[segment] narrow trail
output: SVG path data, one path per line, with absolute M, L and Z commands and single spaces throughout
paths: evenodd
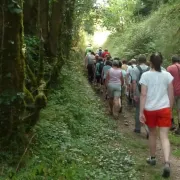
M 135 121 L 134 118 L 135 109 L 133 107 L 129 106 L 125 100 L 123 100 L 123 109 L 121 114 L 119 114 L 119 118 L 116 120 L 119 131 L 127 138 L 133 140 L 137 143 L 134 148 L 134 151 L 132 147 L 132 152 L 137 159 L 137 162 L 140 158 L 140 163 L 143 168 L 141 166 L 139 174 L 140 173 L 142 178 L 139 180 L 151 180 L 150 175 L 151 173 L 155 173 L 157 174 L 157 178 L 153 178 L 158 180 L 164 178 L 161 178 L 162 168 L 164 163 L 163 158 L 163 153 L 161 148 L 161 144 L 159 138 L 157 140 L 157 149 L 156 154 L 157 160 L 157 164 L 155 167 L 151 167 L 145 162 L 147 157 L 149 156 L 148 140 L 146 138 L 146 132 L 144 128 L 142 126 L 141 130 L 141 134 L 137 134 L 133 132 L 134 128 Z M 172 152 L 171 155 L 170 159 L 171 163 L 171 175 L 170 180 L 179 180 L 180 178 L 180 158 L 178 158 L 172 155 Z M 108 105 L 108 101 L 103 99 L 102 94 L 100 96 L 102 101 L 103 101 L 106 108 L 107 108 L 107 113 L 109 108 Z M 171 151 L 176 148 L 174 147 L 176 146 L 171 145 Z M 139 147 L 136 151 L 137 146 L 139 146 Z M 143 147 L 142 148 L 142 149 L 139 148 Z

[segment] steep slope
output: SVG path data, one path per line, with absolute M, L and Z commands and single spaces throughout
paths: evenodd
M 161 51 L 168 60 L 170 56 L 175 53 L 180 53 L 180 15 L 180 2 L 178 1 L 172 4 L 167 4 L 160 7 L 159 10 L 153 13 L 143 21 L 136 23 L 132 24 L 132 25 L 125 29 L 123 33 L 115 33 L 110 36 L 107 41 L 106 45 L 114 56 L 117 56 L 129 58 L 133 57 L 141 53 L 150 53 L 153 51 Z

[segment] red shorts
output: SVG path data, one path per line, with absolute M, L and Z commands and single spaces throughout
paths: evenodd
M 171 127 L 171 109 L 169 108 L 165 108 L 163 109 L 152 111 L 150 111 L 144 110 L 144 114 L 146 119 L 146 123 L 148 127 L 152 128 L 159 127 Z

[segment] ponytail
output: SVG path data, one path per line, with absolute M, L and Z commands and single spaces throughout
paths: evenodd
M 153 67 L 155 70 L 156 71 L 161 72 L 161 65 L 163 61 L 163 58 L 161 53 L 159 52 L 155 53 L 153 53 L 150 57 L 150 62 L 151 62 Z

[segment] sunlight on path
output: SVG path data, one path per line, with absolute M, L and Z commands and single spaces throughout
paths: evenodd
M 101 29 L 97 30 L 94 34 L 93 38 L 93 42 L 94 46 L 102 46 L 105 42 L 110 34 L 111 34 L 110 31 L 108 31 L 104 29 L 100 30 Z

